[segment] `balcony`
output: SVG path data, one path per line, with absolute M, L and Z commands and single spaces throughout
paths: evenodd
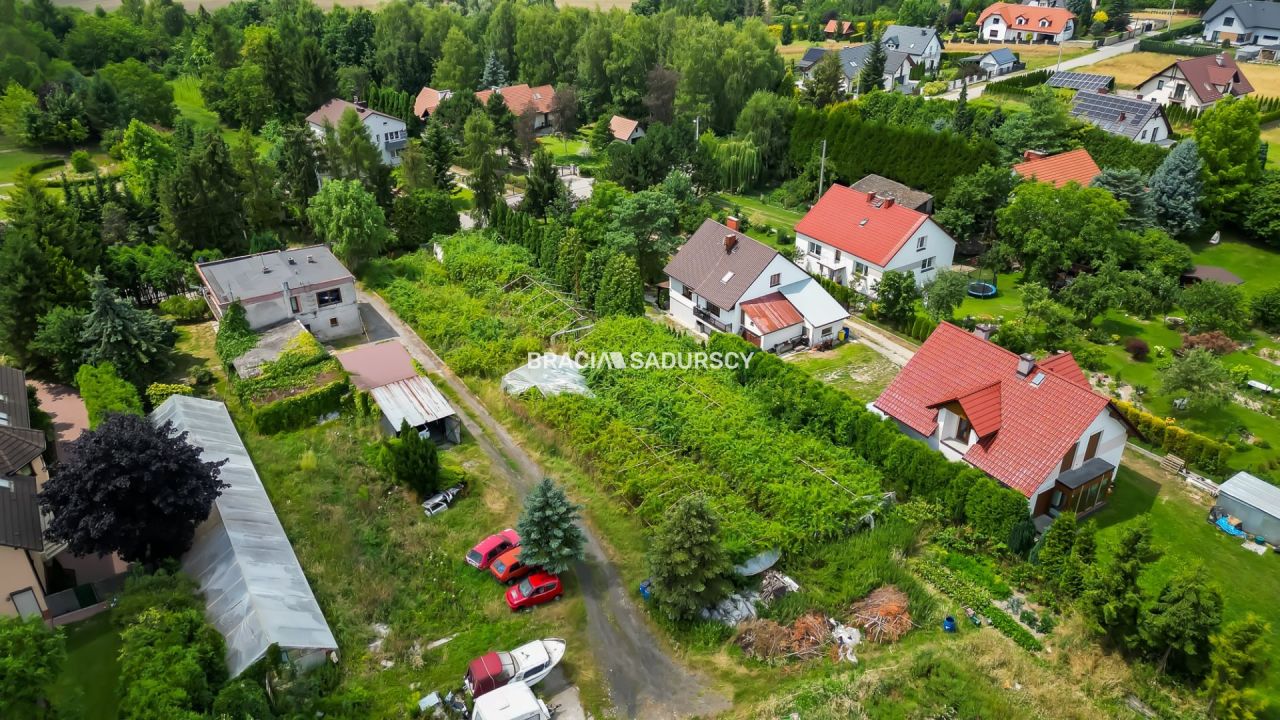
M 725 323 L 718 318 L 702 308 L 694 306 L 693 313 L 695 317 L 721 332 L 729 332 L 729 325 Z

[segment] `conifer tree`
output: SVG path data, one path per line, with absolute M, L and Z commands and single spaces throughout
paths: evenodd
M 1094 570 L 1089 579 L 1083 600 L 1087 616 L 1095 628 L 1102 632 L 1112 646 L 1131 651 L 1141 648 L 1140 619 L 1144 597 L 1139 583 L 1144 570 L 1161 557 L 1161 551 L 1153 545 L 1150 526 L 1145 517 L 1121 533 L 1115 552 L 1109 561 Z
M 845 95 L 841 84 L 844 80 L 843 72 L 837 51 L 828 51 L 817 63 L 813 69 L 809 79 L 804 88 L 803 98 L 807 103 L 819 108 L 842 101 Z
M 732 591 L 731 577 L 732 565 L 719 537 L 719 521 L 703 496 L 690 495 L 679 500 L 669 508 L 656 532 L 648 556 L 655 605 L 672 620 L 685 621 L 694 619 L 702 609 L 716 604 Z
M 534 154 L 532 166 L 527 177 L 527 190 L 521 204 L 520 209 L 537 217 L 544 217 L 557 201 L 563 201 L 567 195 L 566 188 L 559 178 L 550 154 L 546 149 L 539 149 Z
M 880 31 L 875 31 L 870 40 L 871 50 L 858 76 L 858 95 L 864 95 L 884 87 L 884 77 L 887 60 L 887 54 L 881 42 L 881 35 Z
M 409 426 L 407 420 L 403 420 L 397 438 L 391 445 L 391 469 L 396 482 L 412 489 L 422 497 L 426 497 L 439 490 L 439 475 L 440 467 L 438 453 L 435 443 L 431 439 L 420 436 L 417 430 Z
M 243 201 L 240 191 L 240 179 L 232 164 L 229 151 L 220 133 L 209 130 L 196 136 L 190 152 L 178 162 L 176 172 L 162 186 L 161 192 L 164 226 L 175 246 L 198 250 L 217 249 L 227 256 L 241 255 L 248 250 L 248 240 L 243 220 Z
M 794 39 L 794 33 L 790 16 L 782 19 L 782 24 L 780 38 L 780 44 L 784 46 L 788 46 L 792 44 Z
M 170 354 L 176 339 L 171 323 L 152 313 L 138 308 L 128 301 L 119 297 L 115 290 L 108 286 L 102 274 L 96 272 L 91 279 L 91 308 L 83 323 L 81 341 L 84 349 L 83 362 L 93 365 L 112 363 L 123 378 L 137 385 L 164 374 L 172 365 Z
M 545 478 L 534 487 L 526 499 L 523 511 L 516 527 L 521 539 L 521 560 L 525 564 L 543 568 L 547 572 L 558 574 L 567 571 L 573 563 L 584 558 L 585 537 L 578 523 L 581 507 L 571 502 L 562 488 L 549 478 Z
M 1254 613 L 1249 613 L 1242 619 L 1228 624 L 1210 638 L 1210 668 L 1202 686 L 1208 701 L 1207 712 L 1210 717 L 1237 720 L 1257 717 L 1265 707 L 1266 701 L 1250 687 L 1262 679 L 1268 667 L 1268 640 L 1272 631 L 1271 626 Z
M 1154 222 L 1172 235 L 1186 235 L 1194 232 L 1200 227 L 1202 220 L 1199 209 L 1199 205 L 1203 192 L 1202 174 L 1203 166 L 1195 139 L 1184 139 L 1175 146 L 1152 175 L 1149 183 L 1150 203 Z
M 1197 565 L 1176 575 L 1162 589 L 1155 602 L 1142 617 L 1141 634 L 1151 653 L 1155 656 L 1159 670 L 1164 673 L 1172 663 L 1176 669 L 1195 677 L 1208 666 L 1209 638 L 1221 622 L 1223 600 L 1220 589 L 1209 582 L 1203 566 Z
M 968 135 L 973 126 L 974 118 L 974 111 L 968 104 L 967 80 L 962 80 L 962 85 L 958 100 L 955 109 L 952 122 L 952 126 L 955 132 L 962 135 Z
M 483 218 L 487 218 L 493 207 L 501 198 L 503 186 L 498 173 L 499 163 L 492 122 L 483 111 L 476 111 L 467 119 L 464 132 L 465 156 L 471 173 L 466 179 L 468 187 L 472 190 L 474 206 Z
M 638 265 L 633 256 L 617 251 L 605 266 L 596 296 L 596 314 L 602 317 L 613 315 L 627 315 L 638 316 L 644 314 L 643 286 Z
M 433 119 L 424 131 L 422 145 L 426 163 L 429 169 L 433 188 L 452 194 L 455 189 L 455 177 L 451 169 L 457 159 L 458 153 L 457 144 L 444 126 Z
M 487 55 L 483 72 L 480 83 L 480 88 L 484 89 L 501 88 L 507 85 L 507 77 L 505 69 L 496 54 L 491 50 Z

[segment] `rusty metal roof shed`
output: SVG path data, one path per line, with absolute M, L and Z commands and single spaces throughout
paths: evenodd
M 412 427 L 417 427 L 455 415 L 455 411 L 441 393 L 424 377 L 416 376 L 392 382 L 372 389 L 371 394 L 393 428 L 399 428 L 404 421 Z

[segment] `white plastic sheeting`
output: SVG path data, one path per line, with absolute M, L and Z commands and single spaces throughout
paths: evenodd
M 337 645 L 253 464 L 223 403 L 175 394 L 152 413 L 153 423 L 172 422 L 175 432 L 188 432 L 188 442 L 202 449 L 202 458 L 208 461 L 228 460 L 221 468 L 221 480 L 229 485 L 217 500 L 209 518 L 197 530 L 192 547 L 181 560 L 184 571 L 195 578 L 206 600 L 208 618 L 226 639 L 228 667 L 233 678 L 264 655 L 271 644 L 278 644 L 292 662 L 304 668 L 321 662 Z
M 590 396 L 591 393 L 582 374 L 580 365 L 573 359 L 567 356 L 554 354 L 546 354 L 504 375 L 501 385 L 504 391 L 511 395 L 518 396 L 531 389 L 536 388 L 546 396 L 558 395 L 566 392 Z

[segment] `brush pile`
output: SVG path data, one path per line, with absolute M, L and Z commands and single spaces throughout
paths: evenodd
M 909 601 L 907 595 L 893 585 L 886 585 L 875 590 L 862 600 L 854 604 L 851 609 L 852 624 L 862 628 L 869 639 L 879 643 L 895 642 L 912 629 L 913 623 L 908 608 Z
M 831 634 L 826 620 L 821 614 L 811 613 L 798 618 L 789 628 L 769 619 L 753 619 L 742 622 L 735 642 L 748 656 L 767 661 L 786 659 L 809 660 L 823 656 L 825 647 L 831 642 Z

